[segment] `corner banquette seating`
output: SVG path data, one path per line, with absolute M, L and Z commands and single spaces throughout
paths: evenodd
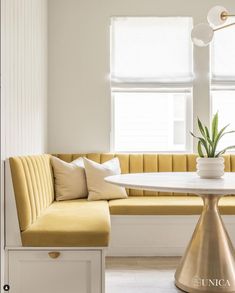
M 42 247 L 74 247 L 79 246 L 83 247 L 104 246 L 108 246 L 108 241 L 110 229 L 109 210 L 107 201 L 89 202 L 86 200 L 71 200 L 58 202 L 54 201 L 53 175 L 49 155 L 38 156 L 11 158 L 10 161 L 17 208 L 23 246 Z
M 21 243 L 6 243 L 6 256 L 8 263 L 8 272 L 5 280 L 11 287 L 11 293 L 26 293 L 49 293 L 56 292 L 81 293 L 86 292 L 93 293 L 104 292 L 104 250 L 109 244 L 109 239 L 111 234 L 111 246 L 115 246 L 115 242 L 130 237 L 135 243 L 141 232 L 141 219 L 151 221 L 159 216 L 159 225 L 164 228 L 164 221 L 168 223 L 170 231 L 168 236 L 167 230 L 156 236 L 156 247 L 159 239 L 167 235 L 166 242 L 173 241 L 168 237 L 177 237 L 175 229 L 179 224 L 176 219 L 170 222 L 170 217 L 177 216 L 189 216 L 200 215 L 202 208 L 202 203 L 199 197 L 187 194 L 159 193 L 150 191 L 128 190 L 128 198 L 105 201 L 89 201 L 82 199 L 55 202 L 54 197 L 54 187 L 53 172 L 50 161 L 51 155 L 46 154 L 42 155 L 9 158 L 10 168 L 14 191 L 20 238 Z M 118 156 L 120 162 L 122 173 L 161 172 L 178 172 L 195 171 L 196 165 L 196 154 L 112 154 L 110 153 L 94 154 L 60 154 L 54 155 L 66 162 L 70 162 L 83 155 L 99 164 Z M 235 197 L 231 196 L 224 197 L 220 202 L 220 212 L 225 215 L 235 215 Z M 235 155 L 225 155 L 225 172 L 235 172 Z M 123 222 L 117 227 L 117 219 L 138 219 L 136 228 Z M 146 232 L 143 241 L 154 241 L 154 230 Z M 7 208 L 7 214 L 8 221 L 12 222 L 10 212 L 15 210 Z M 129 245 L 126 250 L 137 251 Z M 52 269 L 57 274 L 57 278 L 53 277 Z M 66 285 L 71 288 L 66 292 Z M 132 230 L 127 232 L 128 227 Z M 27 276 L 30 271 L 31 277 Z M 7 231 L 8 235 L 12 231 Z

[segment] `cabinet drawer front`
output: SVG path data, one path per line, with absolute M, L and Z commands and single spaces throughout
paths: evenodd
M 11 288 L 11 293 L 81 293 L 101 293 L 102 283 L 101 251 L 56 251 L 9 251 L 9 284 Z

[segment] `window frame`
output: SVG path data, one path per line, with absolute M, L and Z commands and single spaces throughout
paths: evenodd
M 212 63 L 213 53 L 213 49 L 215 45 L 212 41 L 212 43 L 209 48 L 210 52 L 210 61 L 211 65 L 210 69 L 210 82 L 211 86 L 210 99 L 210 119 L 212 119 L 213 115 L 213 92 L 226 91 L 234 91 L 234 95 L 235 93 L 235 75 L 217 75 L 213 74 Z M 234 153 L 235 151 L 235 150 L 230 150 L 229 153 Z M 223 31 L 219 32 L 222 33 L 222 32 Z
M 186 93 L 186 107 L 185 120 L 186 128 L 185 139 L 186 137 L 185 145 L 185 149 L 176 151 L 168 149 L 165 151 L 155 149 L 156 152 L 162 153 L 166 153 L 170 152 L 179 153 L 193 152 L 193 140 L 190 134 L 189 134 L 193 127 L 193 102 L 194 80 L 194 45 L 191 46 L 191 55 L 192 57 L 190 66 L 191 68 L 192 76 L 187 79 L 189 80 L 175 82 L 169 81 L 147 80 L 143 78 L 139 79 L 133 78 L 112 78 L 112 66 L 113 62 L 112 58 L 113 54 L 113 50 L 112 46 L 114 41 L 113 38 L 114 34 L 112 24 L 113 19 L 118 18 L 117 16 L 111 18 L 110 25 L 110 80 L 111 102 L 111 119 L 110 142 L 110 148 L 111 152 L 115 152 L 124 153 L 131 152 L 136 153 L 140 152 L 145 153 L 151 153 L 155 151 L 140 150 L 139 151 L 127 150 L 120 150 L 115 148 L 115 112 L 114 93 L 121 92 L 155 92 L 162 93 L 166 92 L 173 93 Z M 179 18 L 179 16 L 151 16 L 157 18 L 163 18 L 174 17 Z M 193 16 L 182 16 L 182 18 L 192 18 L 192 26 L 193 24 Z M 140 16 L 125 16 L 129 18 L 136 18 Z M 141 16 L 141 18 L 148 18 L 149 16 Z
M 180 150 L 175 150 L 167 149 L 166 151 L 158 150 L 146 151 L 148 150 L 124 150 L 116 149 L 115 146 L 115 103 L 114 98 L 115 100 L 114 94 L 117 92 L 128 92 L 125 90 L 120 90 L 119 88 L 119 90 L 111 92 L 111 125 L 110 140 L 110 144 L 111 152 L 125 153 L 130 152 L 137 153 L 141 152 L 142 153 L 152 153 L 156 151 L 156 152 L 161 153 L 166 153 L 170 152 L 179 153 L 192 152 L 192 139 L 190 135 L 186 135 L 185 148 L 186 149 Z M 171 92 L 168 87 L 168 89 L 156 88 L 155 89 L 151 88 L 152 89 L 148 91 L 150 92 L 165 93 L 185 93 L 186 95 L 186 111 L 185 115 L 186 115 L 185 119 L 186 127 L 186 133 L 190 133 L 192 126 L 192 90 L 188 89 L 181 90 L 179 91 L 175 91 L 173 87 Z M 130 92 L 149 92 L 145 90 L 147 89 L 143 89 L 141 90 L 137 90 L 133 91 L 133 90 Z

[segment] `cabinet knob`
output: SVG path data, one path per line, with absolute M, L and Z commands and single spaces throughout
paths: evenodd
M 49 252 L 48 254 L 50 258 L 55 259 L 59 257 L 60 256 L 60 252 L 52 251 L 54 252 Z

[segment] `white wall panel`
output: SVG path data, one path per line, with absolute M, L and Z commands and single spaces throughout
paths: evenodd
M 2 289 L 4 256 L 3 258 L 4 234 L 4 160 L 10 156 L 41 153 L 46 151 L 46 141 L 47 133 L 46 129 L 47 117 L 47 0 L 1 0 L 1 219 L 1 287 L 0 292 Z
M 40 153 L 46 151 L 46 119 L 47 115 L 46 111 L 47 95 L 47 0 L 2 0 L 2 66 L 1 70 L 2 78 L 1 82 L 3 106 L 5 130 L 3 133 L 2 142 L 5 146 L 5 157 L 17 155 Z

